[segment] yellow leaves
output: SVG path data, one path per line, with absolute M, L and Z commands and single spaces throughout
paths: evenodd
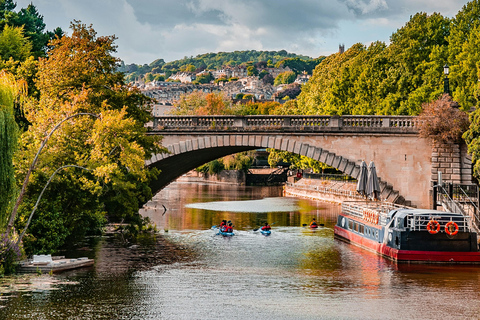
M 113 174 L 119 174 L 119 168 L 122 168 L 122 172 L 134 174 L 138 176 L 140 180 L 146 180 L 146 174 L 144 166 L 145 150 L 135 141 L 139 134 L 136 122 L 132 119 L 127 117 L 126 107 L 119 110 L 104 110 L 102 113 L 102 118 L 95 122 L 91 136 L 87 139 L 86 143 L 91 149 L 89 162 L 96 167 L 95 175 L 104 179 L 108 179 Z
M 6 108 L 11 112 L 13 112 L 13 107 L 15 99 L 22 99 L 25 97 L 27 90 L 26 86 L 26 82 L 21 80 L 16 80 L 13 75 L 2 70 L 0 72 L 0 108 Z
M 120 173 L 118 171 L 118 165 L 115 163 L 108 163 L 106 164 L 101 166 L 97 166 L 94 171 L 94 175 L 98 178 L 103 180 L 106 183 L 110 182 L 111 178 L 112 175 Z

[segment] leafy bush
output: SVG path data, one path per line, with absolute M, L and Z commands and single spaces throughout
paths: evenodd
M 5 233 L 0 234 L 0 276 L 7 274 L 14 273 L 16 268 L 15 262 L 22 257 L 22 252 L 19 246 L 16 245 L 16 235 L 12 238 Z
M 432 139 L 436 141 L 445 143 L 450 142 L 457 142 L 461 140 L 463 134 L 468 128 L 469 124 L 468 115 L 464 112 L 458 109 L 458 104 L 447 94 L 445 94 L 437 100 L 423 105 L 423 110 L 419 117 L 420 122 L 419 124 L 420 136 Z

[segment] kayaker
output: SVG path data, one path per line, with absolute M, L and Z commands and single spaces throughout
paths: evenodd
M 233 227 L 231 222 L 226 228 L 225 232 L 231 233 L 232 231 L 233 233 Z
M 226 220 L 222 220 L 222 221 L 219 226 L 219 228 L 222 232 L 223 230 L 226 226 L 227 224 Z
M 268 222 L 265 222 L 264 226 L 261 227 L 262 232 L 263 231 L 267 231 L 271 229 L 270 224 L 269 226 Z
M 317 227 L 318 226 L 316 221 L 315 218 L 313 218 L 310 224 L 310 227 Z

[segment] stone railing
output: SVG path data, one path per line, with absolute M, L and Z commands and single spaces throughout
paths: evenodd
M 155 117 L 151 130 L 156 131 L 338 131 L 379 131 L 383 132 L 396 131 L 417 133 L 419 118 L 410 116 L 276 116 L 272 115 L 264 116 L 167 116 Z

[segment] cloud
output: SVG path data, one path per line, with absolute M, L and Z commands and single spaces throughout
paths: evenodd
M 314 57 L 336 51 L 339 43 L 346 42 L 347 47 L 356 42 L 387 41 L 392 32 L 401 27 L 408 21 L 409 16 L 421 11 L 429 13 L 439 12 L 447 16 L 454 16 L 466 0 L 274 0 L 128 0 L 17 0 L 17 9 L 25 7 L 32 1 L 44 18 L 49 31 L 60 25 L 66 31 L 71 20 L 78 19 L 87 24 L 92 23 L 99 35 L 109 35 L 113 34 L 117 35 L 118 55 L 127 63 L 148 63 L 158 58 L 163 58 L 168 61 L 209 52 L 244 50 L 285 50 Z

